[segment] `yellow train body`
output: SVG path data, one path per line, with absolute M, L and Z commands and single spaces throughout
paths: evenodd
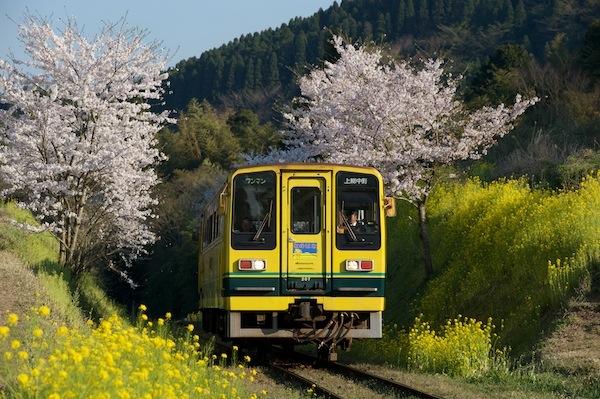
M 377 338 L 381 336 L 381 315 L 384 308 L 385 265 L 385 200 L 381 174 L 373 168 L 325 164 L 279 164 L 239 168 L 230 174 L 225 186 L 204 209 L 198 272 L 199 304 L 205 329 L 229 338 L 253 338 L 294 339 L 298 341 L 318 341 L 327 338 L 334 346 L 349 338 Z

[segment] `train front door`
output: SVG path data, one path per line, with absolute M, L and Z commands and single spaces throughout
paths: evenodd
M 331 257 L 331 213 L 328 204 L 330 200 L 330 172 L 314 173 L 289 172 L 282 174 L 282 271 L 282 292 L 301 295 L 321 295 L 330 290 L 331 265 L 329 261 Z

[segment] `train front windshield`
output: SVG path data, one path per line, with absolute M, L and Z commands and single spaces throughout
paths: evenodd
M 378 184 L 378 179 L 375 175 L 353 173 L 339 172 L 336 179 L 337 184 L 336 209 L 337 213 L 336 224 L 336 245 L 338 249 L 363 249 L 368 250 L 379 249 L 381 244 Z
M 232 246 L 237 249 L 271 249 L 275 248 L 276 195 L 275 172 L 242 173 L 234 178 L 233 189 Z

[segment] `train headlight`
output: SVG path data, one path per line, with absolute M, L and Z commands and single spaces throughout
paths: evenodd
M 262 260 L 255 260 L 253 263 L 253 269 L 256 270 L 264 270 L 265 268 L 265 262 Z
M 346 271 L 372 271 L 373 269 L 373 261 L 371 260 L 346 260 Z
M 242 271 L 249 271 L 253 270 L 258 271 L 265 270 L 266 266 L 266 262 L 264 260 L 252 259 L 240 259 L 238 262 L 238 269 Z
M 359 261 L 355 260 L 347 260 L 346 263 L 346 270 L 349 271 L 355 271 L 359 270 Z

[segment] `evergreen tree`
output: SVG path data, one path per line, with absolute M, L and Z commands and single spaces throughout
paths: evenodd
M 362 37 L 364 41 L 368 41 L 372 40 L 373 36 L 373 31 L 371 23 L 369 21 L 365 21 L 363 24 Z
M 276 52 L 272 51 L 270 61 L 269 67 L 269 71 L 268 84 L 270 86 L 274 86 L 280 83 L 278 61 Z
M 255 67 L 254 59 L 250 58 L 247 63 L 246 68 L 244 85 L 244 89 L 247 90 L 252 90 L 254 89 L 255 77 L 255 70 L 254 65 Z
M 464 0 L 462 12 L 462 18 L 461 18 L 463 23 L 469 23 L 475 11 L 475 4 L 474 0 Z
M 444 0 L 434 0 L 432 1 L 431 10 L 431 18 L 434 25 L 438 25 L 443 23 L 444 22 L 445 14 L 445 9 Z
M 294 38 L 294 63 L 298 65 L 302 65 L 306 63 L 306 51 L 307 43 L 306 36 L 304 31 L 300 31 Z
M 418 26 L 420 31 L 424 31 L 427 27 L 429 23 L 429 11 L 428 4 L 427 0 L 419 0 L 418 15 Z
M 405 0 L 400 0 L 398 4 L 397 14 L 396 19 L 396 36 L 398 37 L 403 33 L 405 25 L 405 21 L 406 17 L 405 10 L 406 7 Z
M 514 11 L 513 7 L 512 0 L 505 0 L 504 5 L 503 16 L 506 23 L 512 24 L 514 19 Z
M 225 91 L 232 91 L 235 85 L 235 71 L 236 67 L 235 63 L 236 59 L 234 57 L 229 64 L 227 68 L 227 73 L 225 83 Z
M 414 4 L 413 0 L 406 0 L 405 24 L 407 30 L 411 32 L 415 29 L 416 25 L 416 13 Z
M 256 60 L 255 65 L 254 88 L 259 88 L 263 86 L 264 84 L 264 79 L 262 63 L 262 57 L 258 57 Z
M 517 4 L 514 10 L 514 25 L 518 28 L 522 28 L 525 24 L 527 16 L 523 0 L 518 0 Z
M 378 41 L 382 41 L 385 36 L 387 31 L 386 22 L 384 14 L 380 13 L 378 16 L 376 24 L 375 35 L 375 40 Z

